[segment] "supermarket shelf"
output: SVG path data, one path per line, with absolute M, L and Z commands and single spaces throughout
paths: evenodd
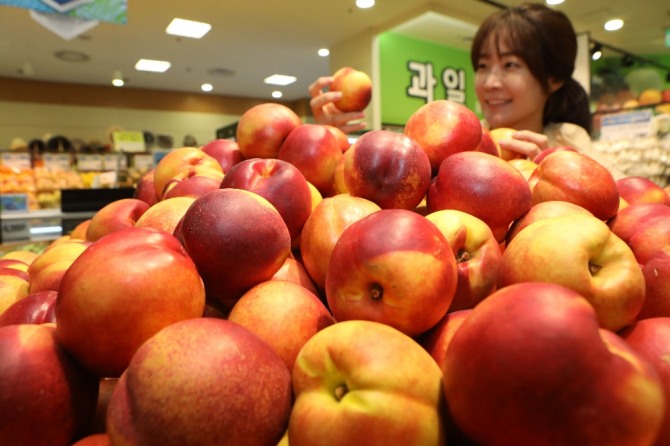
M 67 212 L 63 212 L 59 209 L 45 209 L 26 212 L 4 212 L 0 213 L 0 243 L 25 241 L 30 242 L 50 241 L 70 232 L 80 222 L 90 218 L 95 214 L 95 211 Z
M 95 212 L 94 211 L 72 212 L 64 212 L 59 209 L 44 209 L 40 210 L 36 210 L 27 212 L 16 212 L 12 211 L 8 212 L 0 212 L 0 220 L 20 220 L 43 219 L 53 219 L 72 218 L 70 219 L 88 218 L 92 217 Z
M 0 243 L 23 241 L 39 241 L 52 240 L 69 233 L 81 222 L 92 217 L 97 211 L 113 201 L 125 198 L 131 198 L 134 193 L 134 188 L 113 188 L 109 189 L 61 189 L 61 208 L 35 210 L 31 211 L 0 211 Z

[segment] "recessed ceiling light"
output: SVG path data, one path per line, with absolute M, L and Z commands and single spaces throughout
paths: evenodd
M 113 74 L 112 84 L 117 87 L 122 87 L 125 83 L 122 74 L 119 70 L 115 70 Z
M 205 92 L 211 92 L 213 89 L 213 85 L 208 83 L 205 83 L 201 85 L 201 90 Z
M 546 4 L 551 6 L 556 5 L 562 4 L 565 1 L 563 0 L 546 0 Z
M 135 70 L 142 71 L 159 72 L 161 73 L 167 71 L 171 66 L 170 62 L 164 61 L 145 59 L 139 59 L 135 66 Z
M 174 18 L 165 30 L 167 34 L 200 39 L 211 30 L 211 24 L 188 20 L 178 18 Z
M 619 19 L 614 19 L 607 21 L 604 26 L 604 29 L 608 31 L 614 31 L 618 30 L 622 28 L 624 24 L 623 20 Z
M 281 91 L 273 91 L 272 93 L 272 97 L 275 98 L 281 98 L 283 95 Z
M 374 7 L 375 2 L 374 0 L 356 0 L 356 6 L 359 8 L 364 9 L 371 8 L 373 5 Z
M 274 85 L 279 85 L 283 86 L 288 85 L 294 83 L 297 79 L 295 76 L 276 74 L 268 77 L 264 79 L 264 83 Z
M 326 57 L 330 54 L 328 49 L 326 48 L 322 48 L 318 50 L 318 55 L 322 57 Z

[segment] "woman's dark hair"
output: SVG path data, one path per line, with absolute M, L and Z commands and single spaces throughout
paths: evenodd
M 471 49 L 471 63 L 476 70 L 481 52 L 489 37 L 493 38 L 498 46 L 502 38 L 514 54 L 524 60 L 533 76 L 549 91 L 550 80 L 562 82 L 562 86 L 550 94 L 544 108 L 543 119 L 544 125 L 554 122 L 571 122 L 591 131 L 591 119 L 588 96 L 585 90 L 572 76 L 574 70 L 577 51 L 577 37 L 571 22 L 564 13 L 547 7 L 541 4 L 527 3 L 518 6 L 502 10 L 488 17 L 481 25 L 474 38 Z

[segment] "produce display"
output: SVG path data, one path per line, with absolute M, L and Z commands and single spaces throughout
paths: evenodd
M 641 177 L 614 178 L 601 164 L 569 147 L 557 147 L 537 159 L 504 159 L 495 138 L 465 106 L 439 99 L 415 111 L 403 133 L 372 129 L 350 145 L 328 126 L 304 123 L 282 104 L 266 103 L 251 108 L 240 118 L 237 140 L 174 149 L 138 180 L 135 196 L 110 203 L 72 231 L 37 252 L 17 248 L 0 254 L 0 444 L 4 446 L 169 445 L 516 445 L 670 445 L 670 212 L 670 196 L 663 186 Z
M 0 193 L 4 194 L 15 193 L 30 193 L 34 194 L 36 191 L 36 182 L 32 169 L 26 169 L 12 168 L 4 165 L 0 165 Z
M 626 176 L 647 178 L 659 185 L 667 186 L 670 175 L 670 132 L 663 137 L 657 136 L 616 140 L 611 141 L 601 140 L 594 143 L 594 149 L 602 155 L 604 160 L 612 165 L 616 165 Z
M 34 210 L 50 206 L 53 201 L 59 197 L 55 197 L 50 189 L 41 191 L 39 195 L 41 201 L 38 201 L 38 194 L 36 182 L 36 178 L 32 169 L 22 169 L 0 165 L 0 194 L 26 194 L 28 209 Z
M 42 209 L 59 209 L 61 205 L 61 190 L 66 189 L 94 189 L 118 187 L 134 187 L 145 172 L 146 168 L 132 166 L 118 170 L 103 166 L 94 169 L 86 168 L 81 168 L 76 164 L 33 162 L 31 168 L 19 167 L 11 164 L 4 164 L 0 159 L 0 194 L 26 194 L 29 212 Z M 99 153 L 98 157 L 102 160 L 103 155 Z
M 603 94 L 598 97 L 595 106 L 596 113 L 614 113 L 623 111 L 632 110 L 651 109 L 658 113 L 668 113 L 670 110 L 670 88 L 664 88 L 662 89 L 646 86 L 641 89 L 632 90 L 627 89 L 611 94 Z
M 61 189 L 79 189 L 92 186 L 92 173 L 80 173 L 68 170 L 39 167 L 29 169 L 5 166 L 0 164 L 0 194 L 26 194 L 28 198 L 28 210 L 49 209 L 59 208 L 61 202 L 60 193 Z

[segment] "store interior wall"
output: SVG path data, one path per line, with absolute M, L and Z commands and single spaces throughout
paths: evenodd
M 71 139 L 80 139 L 87 143 L 94 141 L 104 144 L 109 143 L 109 130 L 148 131 L 155 135 L 171 136 L 176 146 L 180 146 L 185 136 L 191 134 L 201 146 L 215 138 L 217 129 L 237 122 L 244 111 L 263 101 L 257 99 L 191 94 L 153 90 L 131 89 L 17 80 L 0 78 L 0 149 L 8 149 L 15 138 L 22 138 L 26 143 L 33 139 L 41 139 L 46 135 L 59 135 Z M 283 103 L 293 110 L 306 122 L 313 120 L 306 100 Z
M 20 138 L 26 142 L 35 139 L 43 139 L 44 135 L 60 135 L 70 139 L 80 139 L 87 143 L 93 141 L 106 144 L 110 142 L 109 130 L 147 131 L 157 135 L 172 136 L 176 147 L 180 146 L 185 136 L 190 134 L 201 146 L 215 138 L 217 129 L 236 123 L 244 112 L 256 104 L 274 100 L 223 97 L 214 95 L 196 95 L 183 93 L 140 90 L 130 93 L 131 89 L 80 85 L 48 83 L 0 78 L 0 149 L 9 148 L 13 140 Z M 330 72 L 323 75 L 333 74 L 340 67 L 351 66 L 368 73 L 372 73 L 377 31 L 370 29 L 340 43 L 332 49 L 330 61 Z M 309 94 L 306 90 L 303 100 L 282 103 L 297 113 L 304 122 L 313 122 L 309 102 Z M 379 122 L 379 115 L 372 103 L 365 111 L 367 128 L 374 128 L 375 122 Z M 58 91 L 66 87 L 68 92 Z
M 150 91 L 134 91 L 126 88 L 103 87 L 57 84 L 0 78 L 0 149 L 8 149 L 15 138 L 21 138 L 27 142 L 35 138 L 41 138 L 46 134 L 58 134 L 70 138 L 108 142 L 107 130 L 111 128 L 120 128 L 171 136 L 176 146 L 180 145 L 186 135 L 193 136 L 199 144 L 203 144 L 214 138 L 216 129 L 235 123 L 246 109 L 263 101 L 256 99 L 224 97 L 204 94 L 197 95 L 174 92 Z M 378 59 L 378 38 L 385 30 L 369 29 L 364 32 L 340 43 L 332 49 L 330 60 L 331 73 L 343 66 L 352 66 L 369 73 L 378 74 L 372 77 L 379 83 L 379 67 L 373 66 Z M 597 73 L 606 64 L 614 65 L 621 78 L 640 67 L 619 67 L 619 58 L 606 57 L 596 63 L 592 62 L 585 72 Z M 367 129 L 379 128 L 382 118 L 381 104 L 376 100 L 366 110 Z M 297 112 L 305 122 L 312 122 L 308 93 L 303 100 L 285 104 Z M 658 56 L 659 61 L 667 62 L 667 56 Z M 663 77 L 665 89 L 670 85 Z
M 214 139 L 216 129 L 237 121 L 239 117 L 235 115 L 174 111 L 150 110 L 140 110 L 127 108 L 9 102 L 0 101 L 0 139 L 3 145 L 9 146 L 12 139 L 21 138 L 27 142 L 33 139 L 39 139 L 48 134 L 53 136 L 60 135 L 70 139 L 80 139 L 87 143 L 95 142 L 103 145 L 111 142 L 108 129 L 149 132 L 154 135 L 165 135 L 172 138 L 176 146 L 181 144 L 187 135 L 194 137 L 198 144 L 202 145 Z

